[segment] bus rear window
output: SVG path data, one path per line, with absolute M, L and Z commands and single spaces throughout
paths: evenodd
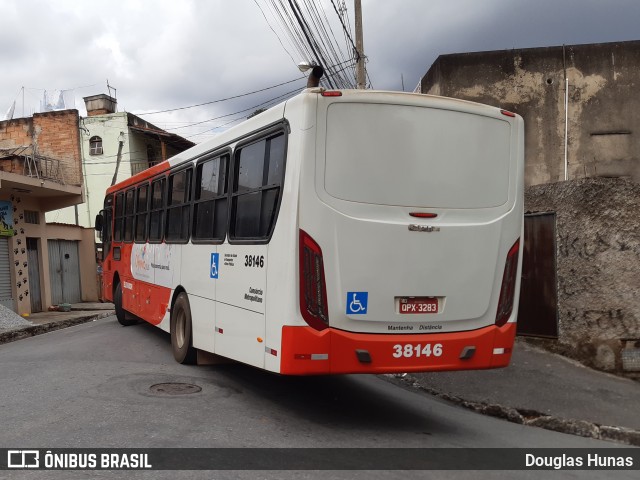
M 508 200 L 510 145 L 510 124 L 503 120 L 467 113 L 429 108 L 376 104 L 336 103 L 329 106 L 327 117 L 325 191 L 335 198 L 355 202 L 398 206 L 466 209 L 495 207 L 504 204 Z

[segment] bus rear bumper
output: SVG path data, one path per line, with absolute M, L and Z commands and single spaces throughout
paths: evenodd
M 329 328 L 323 331 L 317 331 L 311 327 L 283 326 L 282 335 L 281 374 L 297 375 L 368 373 L 374 374 L 484 369 L 507 367 L 510 361 L 517 323 L 507 323 L 503 327 L 489 326 L 472 331 L 431 334 L 385 334 L 353 333 Z

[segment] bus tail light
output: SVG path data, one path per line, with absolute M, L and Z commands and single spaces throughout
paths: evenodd
M 520 239 L 518 239 L 508 252 L 503 277 L 500 294 L 496 318 L 495 324 L 499 327 L 503 326 L 509 319 L 511 315 L 514 303 L 515 290 L 517 269 L 519 256 L 519 245 Z
M 302 316 L 309 326 L 319 331 L 326 329 L 329 325 L 326 286 L 323 261 L 322 251 L 318 244 L 304 231 L 300 230 L 299 258 L 300 280 L 300 307 Z

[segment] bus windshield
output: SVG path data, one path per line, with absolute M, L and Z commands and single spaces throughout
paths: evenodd
M 337 103 L 329 106 L 327 118 L 325 189 L 332 197 L 348 201 L 384 205 L 465 209 L 497 207 L 508 202 L 511 125 L 507 121 L 450 110 L 391 104 Z

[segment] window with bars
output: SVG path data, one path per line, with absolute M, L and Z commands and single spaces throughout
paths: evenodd
M 39 224 L 40 222 L 40 217 L 39 212 L 36 211 L 24 210 L 24 222 L 30 224 Z
M 89 147 L 90 147 L 89 151 L 90 155 L 99 155 L 103 154 L 103 150 L 102 139 L 100 136 L 94 136 L 90 138 L 89 143 Z

